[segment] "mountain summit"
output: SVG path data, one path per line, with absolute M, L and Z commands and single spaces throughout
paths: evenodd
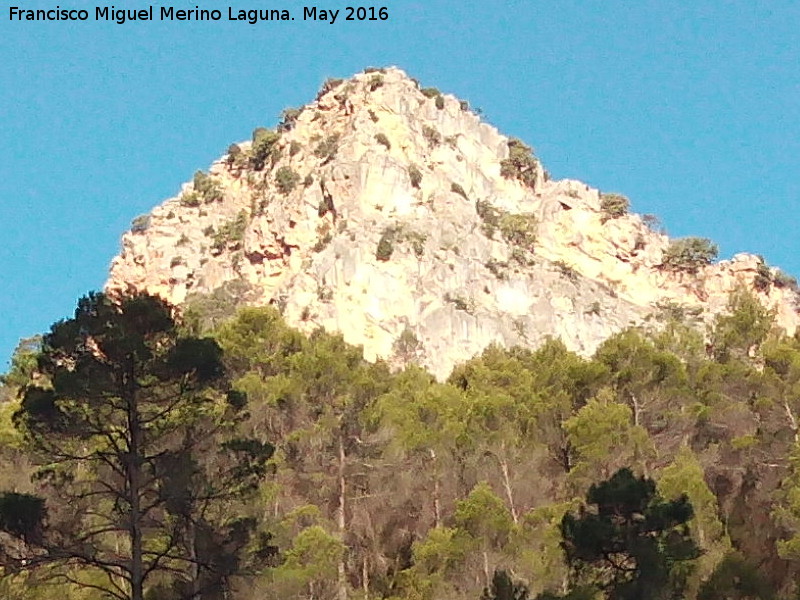
M 526 145 L 483 123 L 464 101 L 420 85 L 398 68 L 370 69 L 347 80 L 328 80 L 313 103 L 286 111 L 276 131 L 256 129 L 252 141 L 236 144 L 205 173 L 198 172 L 179 194 L 133 222 L 132 230 L 123 236 L 121 253 L 113 262 L 107 288 L 110 293 L 148 291 L 179 305 L 200 294 L 226 293 L 247 304 L 276 304 L 289 324 L 309 332 L 319 327 L 341 332 L 348 343 L 363 345 L 367 359 L 386 357 L 399 363 L 415 359 L 441 378 L 492 343 L 536 347 L 548 337 L 560 338 L 571 350 L 590 355 L 612 333 L 674 313 L 688 315 L 701 325 L 726 310 L 731 292 L 744 287 L 775 312 L 777 324 L 793 334 L 800 321 L 795 281 L 753 255 L 744 254 L 713 264 L 717 249 L 707 240 L 692 238 L 672 240 L 657 230 L 652 218 L 629 213 L 625 196 L 603 193 L 575 180 L 552 180 Z

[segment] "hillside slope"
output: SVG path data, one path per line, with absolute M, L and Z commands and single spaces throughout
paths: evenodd
M 679 309 L 704 323 L 726 308 L 730 292 L 743 285 L 776 312 L 776 322 L 792 335 L 799 323 L 797 292 L 789 280 L 751 254 L 712 264 L 678 264 L 667 253 L 671 240 L 649 227 L 641 216 L 627 213 L 619 200 L 573 180 L 552 181 L 524 145 L 501 134 L 456 98 L 423 88 L 397 68 L 363 72 L 346 81 L 328 81 L 314 102 L 287 113 L 276 134 L 257 130 L 254 141 L 235 145 L 203 175 L 137 222 L 122 238 L 122 252 L 113 262 L 107 288 L 111 292 L 149 291 L 178 304 L 236 281 L 244 304 L 277 304 L 290 324 L 308 332 L 318 327 L 341 332 L 348 343 L 363 345 L 367 359 L 383 357 L 399 362 L 415 359 L 440 377 L 492 343 L 536 347 L 549 336 L 561 338 L 568 348 L 588 356 L 613 333 Z

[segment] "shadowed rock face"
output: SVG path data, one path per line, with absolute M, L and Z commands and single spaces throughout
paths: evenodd
M 533 186 L 504 175 L 503 161 L 509 158 L 509 140 L 450 95 L 424 94 L 415 81 L 393 68 L 328 85 L 281 134 L 263 168 L 229 166 L 235 157 L 224 157 L 208 171 L 221 192 L 216 199 L 187 207 L 186 196 L 169 199 L 152 211 L 148 228 L 123 235 L 121 254 L 112 261 L 108 292 L 149 291 L 180 305 L 192 294 L 209 293 L 230 281 L 245 282 L 250 289 L 242 303 L 279 305 L 289 323 L 308 332 L 318 327 L 341 332 L 349 343 L 363 345 L 368 359 L 417 360 L 440 377 L 490 344 L 536 346 L 548 337 L 561 338 L 570 349 L 589 355 L 608 336 L 631 325 L 641 325 L 668 304 L 700 309 L 699 325 L 725 309 L 730 292 L 741 285 L 753 290 L 763 303 L 776 311 L 777 323 L 793 334 L 799 320 L 796 292 L 788 286 L 755 285 L 756 278 L 770 272 L 755 255 L 743 255 L 690 272 L 665 269 L 662 263 L 669 238 L 648 228 L 635 213 L 609 219 L 598 192 L 575 180 L 549 181 L 537 162 Z M 244 154 L 251 151 L 250 141 L 239 145 Z M 192 194 L 192 184 L 184 184 L 183 194 Z M 404 345 L 399 353 L 397 341 L 403 333 Z

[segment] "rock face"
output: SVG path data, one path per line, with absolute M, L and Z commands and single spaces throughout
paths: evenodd
M 146 290 L 177 304 L 235 281 L 247 283 L 243 304 L 277 304 L 290 324 L 308 332 L 318 327 L 341 332 L 348 342 L 363 346 L 368 359 L 416 360 L 440 377 L 490 344 L 536 346 L 548 337 L 561 338 L 570 349 L 589 355 L 607 337 L 629 326 L 642 324 L 665 309 L 681 307 L 699 312 L 698 323 L 708 322 L 726 307 L 730 293 L 741 285 L 754 292 L 764 305 L 775 310 L 777 323 L 793 334 L 799 322 L 797 294 L 756 256 L 740 254 L 731 260 L 692 269 L 665 268 L 664 255 L 671 241 L 634 214 L 610 215 L 599 192 L 575 180 L 549 181 L 540 165 L 509 173 L 510 141 L 454 97 L 427 90 L 395 68 L 358 74 L 349 80 L 328 82 L 315 100 L 285 120 L 262 166 L 249 157 L 263 149 L 260 142 L 239 144 L 178 196 L 161 204 L 123 236 L 121 254 L 113 261 L 107 289 L 111 294 Z

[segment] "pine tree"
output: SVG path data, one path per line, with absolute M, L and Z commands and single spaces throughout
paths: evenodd
M 142 295 L 114 301 L 100 293 L 80 299 L 74 318 L 56 323 L 43 340 L 36 383 L 27 387 L 14 420 L 38 461 L 37 494 L 0 494 L 0 561 L 7 570 L 47 567 L 51 576 L 103 591 L 106 596 L 124 600 L 143 600 L 147 584 L 170 579 L 197 598 L 210 573 L 219 569 L 213 550 L 200 544 L 200 532 L 216 526 L 205 518 L 212 506 L 247 492 L 264 473 L 272 448 L 261 442 L 236 438 L 229 430 L 244 407 L 243 396 L 229 392 L 219 346 L 213 340 L 180 336 L 169 306 L 158 298 Z M 75 578 L 75 566 L 105 578 Z

